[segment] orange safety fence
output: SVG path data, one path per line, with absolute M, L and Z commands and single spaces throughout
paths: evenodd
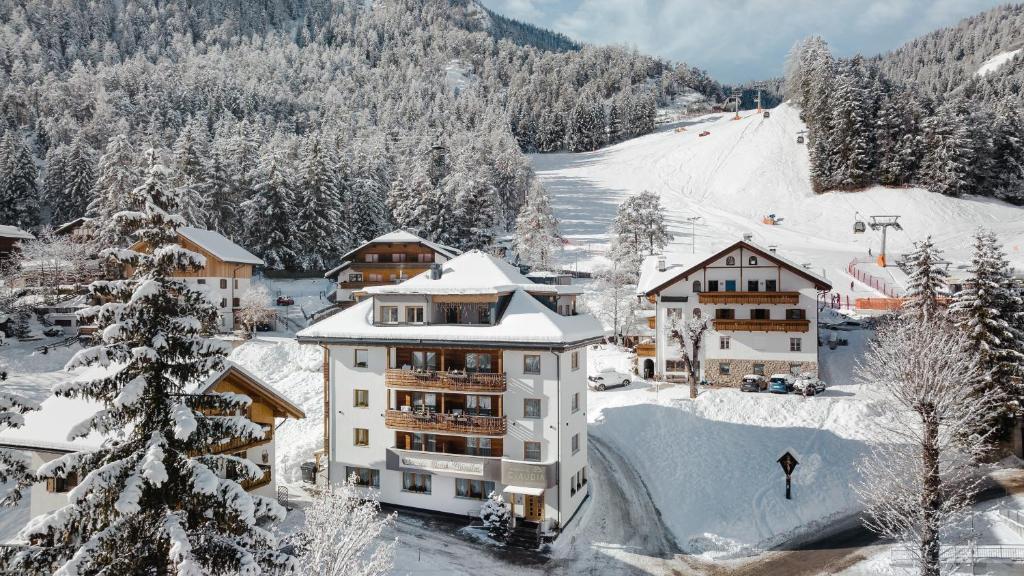
M 901 298 L 856 298 L 855 303 L 856 309 L 890 311 L 897 311 L 902 305 L 905 299 Z

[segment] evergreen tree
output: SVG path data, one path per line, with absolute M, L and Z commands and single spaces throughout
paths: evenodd
M 294 235 L 293 221 L 290 211 L 294 203 L 294 193 L 291 177 L 284 165 L 284 161 L 275 150 L 271 150 L 265 155 L 262 163 L 260 181 L 255 185 L 254 196 L 241 204 L 246 217 L 247 245 L 252 251 L 263 259 L 267 268 L 275 270 L 290 268 L 296 264 L 297 256 L 293 249 Z
M 219 232 L 227 237 L 239 239 L 237 203 L 233 195 L 234 186 L 222 155 L 216 151 L 212 151 L 207 169 L 204 196 L 206 200 L 205 212 L 208 227 Z
M 953 196 L 976 193 L 975 164 L 978 160 L 976 146 L 970 125 L 970 112 L 965 102 L 960 99 L 955 99 L 940 107 L 935 116 L 929 117 L 923 124 L 925 152 L 921 168 L 921 180 L 931 191 Z
M 251 400 L 236 394 L 198 394 L 194 390 L 222 365 L 227 347 L 200 334 L 216 323 L 218 312 L 205 295 L 172 278 L 182 269 L 198 269 L 204 262 L 200 255 L 177 246 L 176 228 L 185 222 L 173 212 L 176 205 L 167 170 L 152 159 L 145 181 L 131 193 L 129 203 L 144 210 L 120 213 L 116 218 L 125 228 L 122 234 L 139 240 L 150 249 L 145 253 L 119 249 L 107 250 L 104 255 L 131 266 L 134 275 L 125 281 L 93 283 L 90 291 L 106 304 L 90 309 L 100 328 L 94 343 L 74 356 L 67 367 L 99 365 L 103 373 L 74 379 L 55 388 L 56 395 L 81 398 L 101 404 L 103 409 L 75 428 L 75 437 L 97 432 L 112 438 L 96 451 L 71 453 L 50 461 L 37 471 L 41 479 L 77 477 L 80 481 L 63 508 L 35 520 L 23 533 L 33 544 L 14 557 L 10 568 L 21 574 L 57 570 L 58 574 L 245 573 L 295 568 L 295 559 L 277 550 L 275 537 L 258 523 L 283 519 L 285 512 L 274 500 L 246 493 L 235 478 L 219 478 L 215 471 L 226 468 L 238 478 L 257 478 L 262 472 L 247 459 L 212 452 L 229 438 L 259 439 L 265 432 L 244 415 Z
M 95 183 L 94 171 L 95 163 L 92 151 L 81 136 L 75 139 L 67 150 L 61 167 L 63 175 L 63 186 L 61 190 L 47 190 L 57 195 L 47 198 L 51 208 L 51 222 L 60 224 L 68 222 L 85 215 L 92 196 L 92 190 Z
M 602 105 L 595 95 L 589 94 L 580 97 L 569 116 L 565 137 L 566 147 L 573 152 L 591 151 L 599 148 L 604 144 L 605 126 L 604 114 Z
M 525 204 L 517 218 L 514 237 L 514 247 L 520 263 L 538 270 L 551 270 L 554 265 L 554 258 L 561 246 L 561 237 L 558 230 L 558 222 L 553 213 L 547 193 L 539 183 L 534 183 L 531 187 Z
M 948 276 L 942 257 L 942 251 L 936 248 L 929 235 L 924 241 L 915 243 L 915 250 L 907 256 L 911 269 L 906 296 L 901 311 L 904 316 L 915 321 L 926 321 L 940 317 L 941 305 L 939 299 L 940 294 L 947 284 Z
M 32 155 L 27 145 L 16 136 L 15 131 L 9 130 L 0 142 L 0 222 L 31 230 L 39 225 L 39 207 L 37 181 L 38 175 Z
M 325 270 L 335 262 L 342 246 L 338 246 L 335 241 L 337 237 L 336 223 L 341 220 L 341 210 L 342 202 L 332 166 L 323 142 L 319 136 L 313 136 L 304 149 L 301 170 L 301 179 L 295 216 L 295 240 L 300 250 L 299 264 L 306 270 Z
M 832 139 L 839 144 L 831 180 L 833 186 L 848 189 L 860 188 L 869 185 L 874 179 L 873 154 L 874 149 L 872 135 L 874 127 L 870 108 L 866 74 L 862 61 L 857 57 L 843 65 L 837 78 L 833 96 L 832 119 L 830 125 Z
M 511 535 L 512 529 L 512 520 L 510 508 L 505 502 L 501 494 L 492 491 L 480 509 L 480 516 L 484 526 L 486 527 L 491 538 L 500 541 L 504 541 Z
M 1024 135 L 1024 124 L 1015 106 L 1003 105 L 996 112 L 991 132 L 993 154 L 992 159 L 993 173 L 990 178 L 995 197 L 1020 205 L 1024 204 Z
M 445 180 L 440 191 L 442 209 L 434 220 L 435 228 L 431 231 L 430 238 L 447 245 L 453 246 L 462 250 L 483 249 L 489 246 L 493 241 L 498 222 L 497 212 L 498 200 L 496 192 L 491 184 L 474 173 L 472 166 L 462 162 Z
M 176 188 L 176 195 L 179 205 L 179 212 L 190 227 L 208 228 L 208 215 L 209 199 L 205 196 L 209 191 L 209 178 L 206 161 L 209 155 L 205 130 L 200 124 L 202 120 L 189 122 L 176 141 L 173 148 L 173 183 Z
M 969 271 L 970 275 L 962 291 L 956 294 L 949 308 L 950 317 L 962 331 L 967 334 L 979 364 L 986 374 L 984 386 L 996 386 L 1013 398 L 1020 399 L 1020 391 L 1013 389 L 1012 378 L 1019 374 L 1024 360 L 1024 336 L 1015 322 L 1021 307 L 1021 299 L 1013 288 L 1012 271 L 995 233 L 979 229 L 975 236 L 974 253 Z
M 21 499 L 23 490 L 36 481 L 30 467 L 31 461 L 24 453 L 0 448 L 0 508 L 16 504 Z M 0 424 L 5 428 L 21 428 L 24 424 L 24 413 L 40 409 L 37 404 L 15 393 L 16 387 L 7 380 L 9 376 L 4 362 L 0 359 Z M 0 319 L 8 321 L 8 315 L 0 310 Z
M 375 160 L 371 151 L 358 146 L 353 155 L 349 177 L 348 213 L 350 222 L 349 234 L 352 245 L 358 245 L 385 233 L 391 229 L 389 213 L 387 205 L 388 189 L 380 183 L 385 180 L 379 163 L 382 159 Z
M 45 204 L 51 207 L 51 221 L 58 221 L 52 213 L 54 204 L 59 202 L 63 195 L 67 178 L 67 163 L 68 147 L 63 145 L 59 145 L 50 148 L 47 152 L 44 172 L 42 198 Z
M 115 224 L 114 215 L 127 209 L 130 193 L 140 184 L 139 171 L 133 149 L 126 134 L 117 134 L 109 140 L 104 154 L 100 157 L 97 170 L 97 177 L 91 193 L 92 199 L 87 208 L 86 215 L 94 219 L 92 225 L 97 231 L 97 240 L 108 246 L 122 246 L 129 239 L 120 237 L 120 227 Z
M 553 152 L 562 149 L 565 141 L 565 119 L 562 113 L 556 110 L 546 110 L 542 113 L 536 140 L 536 148 L 541 152 Z

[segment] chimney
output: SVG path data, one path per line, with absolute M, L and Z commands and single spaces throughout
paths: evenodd
M 744 233 L 743 236 L 743 240 L 747 242 L 751 242 L 753 239 L 753 234 L 751 233 Z
M 432 263 L 430 269 L 430 278 L 433 280 L 437 280 L 441 278 L 442 274 L 442 267 L 440 263 Z
M 658 271 L 663 272 L 666 270 L 666 258 L 663 256 L 658 256 L 657 263 L 657 267 Z
M 769 251 L 772 253 L 776 253 L 777 249 L 777 246 L 773 245 L 769 246 Z

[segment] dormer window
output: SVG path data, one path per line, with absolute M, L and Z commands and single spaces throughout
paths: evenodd
M 734 266 L 736 262 L 734 257 L 729 255 L 726 259 L 726 265 L 729 266 Z
M 756 256 L 750 256 L 748 260 L 748 264 L 751 266 L 755 266 L 758 264 L 758 260 Z

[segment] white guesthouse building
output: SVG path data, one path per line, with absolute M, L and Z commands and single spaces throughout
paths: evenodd
M 593 317 L 576 313 L 577 286 L 533 284 L 512 265 L 479 251 L 471 250 L 402 283 L 365 288 L 366 297 L 352 307 L 298 333 L 298 341 L 323 346 L 325 369 L 325 444 L 319 467 L 333 483 L 355 474 L 361 484 L 378 488 L 382 503 L 461 515 L 476 515 L 489 492 L 496 491 L 512 502 L 515 517 L 555 530 L 567 524 L 587 495 L 586 346 L 602 339 L 603 329 Z
M 705 333 L 698 357 L 700 378 L 714 384 L 737 386 L 745 374 L 769 375 L 776 373 L 816 375 L 818 366 L 817 319 L 819 294 L 832 288 L 826 279 L 782 257 L 773 250 L 741 240 L 716 253 L 695 255 L 677 262 L 668 262 L 658 255 L 644 260 L 637 292 L 655 306 L 653 346 L 638 345 L 638 369 L 672 379 L 684 379 L 686 371 L 678 341 L 671 336 L 673 325 L 698 315 L 708 319 L 711 325 Z

